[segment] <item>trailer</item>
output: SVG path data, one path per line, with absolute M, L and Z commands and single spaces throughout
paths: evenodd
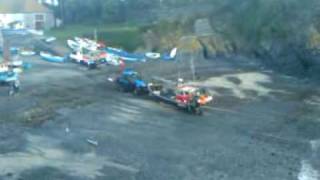
M 195 114 L 198 115 L 202 115 L 203 113 L 202 107 L 210 103 L 213 99 L 213 97 L 203 88 L 199 88 L 194 86 L 188 85 L 183 85 L 176 83 L 173 87 L 173 83 L 166 83 L 162 82 L 154 82 L 149 84 L 148 87 L 149 94 L 153 99 L 173 105 L 177 107 L 185 110 L 189 113 Z

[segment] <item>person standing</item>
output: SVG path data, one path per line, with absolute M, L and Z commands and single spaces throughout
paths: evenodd
M 120 69 L 120 73 L 121 73 L 125 70 L 126 66 L 125 62 L 120 58 L 119 60 L 120 62 L 120 66 L 119 64 Z

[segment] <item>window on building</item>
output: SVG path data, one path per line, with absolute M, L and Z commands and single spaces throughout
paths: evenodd
M 35 17 L 36 21 L 44 21 L 44 15 L 42 14 L 36 14 Z
M 36 14 L 35 17 L 35 27 L 37 30 L 41 30 L 44 29 L 45 19 L 45 18 L 44 14 Z

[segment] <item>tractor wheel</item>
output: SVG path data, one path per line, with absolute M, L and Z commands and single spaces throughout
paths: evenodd
M 203 115 L 203 111 L 202 108 L 198 107 L 197 109 L 196 107 L 194 113 L 197 115 L 202 116 Z
M 194 111 L 194 106 L 193 108 L 191 104 L 188 104 L 186 108 L 188 109 L 186 109 L 188 113 L 192 113 L 193 115 Z
M 195 115 L 199 115 L 199 116 L 203 115 L 203 111 L 201 107 L 196 107 L 190 104 L 188 104 L 187 107 L 187 112 Z
M 97 65 L 95 64 L 89 64 L 88 67 L 88 69 L 92 70 L 90 69 L 96 69 L 97 67 Z
M 134 95 L 138 96 L 142 93 L 141 92 L 140 88 L 135 88 L 134 91 Z
M 14 96 L 16 92 L 15 89 L 15 84 L 14 83 L 10 83 L 9 85 L 9 89 L 8 94 L 10 96 Z
M 118 85 L 117 87 L 118 91 L 122 93 L 125 92 L 124 88 L 122 86 Z
M 10 87 L 8 94 L 10 96 L 14 96 L 15 94 L 14 90 L 11 88 Z

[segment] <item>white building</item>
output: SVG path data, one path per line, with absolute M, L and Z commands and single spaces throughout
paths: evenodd
M 0 26 L 4 27 L 8 27 L 10 23 L 20 22 L 17 24 L 20 24 L 26 28 L 40 30 L 49 29 L 53 27 L 54 27 L 55 23 L 54 22 L 55 20 L 53 12 L 45 6 L 41 4 L 36 0 L 0 0 Z
M 58 0 L 38 0 L 39 3 L 43 4 L 47 4 L 55 6 L 59 5 L 58 4 Z

